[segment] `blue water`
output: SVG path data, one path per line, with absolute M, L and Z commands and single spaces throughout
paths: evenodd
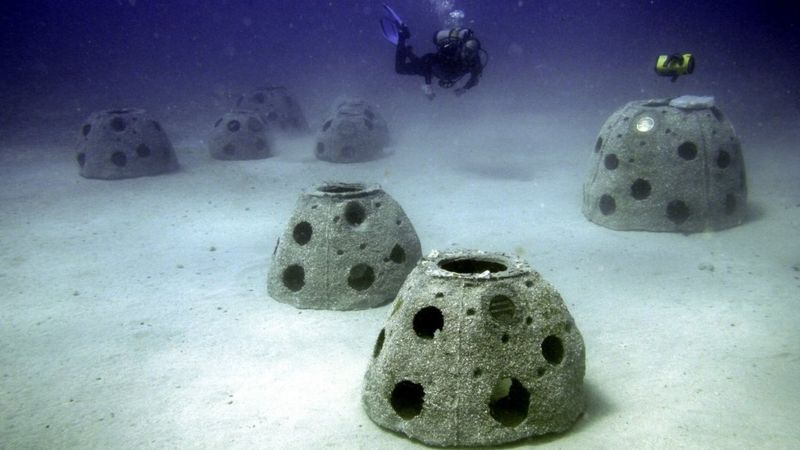
M 157 110 L 172 101 L 174 108 L 219 90 L 243 91 L 265 82 L 290 86 L 305 102 L 328 104 L 339 91 L 375 98 L 418 96 L 419 81 L 393 74 L 393 49 L 380 35 L 378 20 L 383 15 L 380 1 L 169 1 L 123 0 L 95 2 L 11 1 L 2 4 L 0 93 L 4 133 L 33 109 L 64 107 L 77 110 L 74 121 L 82 120 L 89 111 L 128 103 Z M 418 53 L 432 51 L 431 35 L 442 26 L 442 11 L 463 10 L 463 24 L 472 28 L 492 57 L 480 85 L 473 94 L 533 111 L 565 106 L 577 110 L 600 107 L 605 113 L 631 99 L 697 93 L 714 95 L 736 123 L 749 128 L 753 112 L 782 116 L 798 114 L 800 82 L 796 68 L 800 55 L 799 7 L 792 1 L 737 0 L 724 2 L 679 1 L 471 1 L 419 0 L 398 0 L 390 3 L 410 25 L 413 45 Z M 654 74 L 653 65 L 658 54 L 691 51 L 697 59 L 696 72 L 673 83 Z

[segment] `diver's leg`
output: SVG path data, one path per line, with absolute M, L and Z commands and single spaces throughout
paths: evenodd
M 420 62 L 418 57 L 414 55 L 411 47 L 405 46 L 403 42 L 399 42 L 396 50 L 395 65 L 395 70 L 397 74 L 414 75 L 422 75 L 420 68 Z

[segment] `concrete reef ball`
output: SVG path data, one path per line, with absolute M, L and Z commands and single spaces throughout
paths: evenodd
M 177 170 L 178 164 L 176 156 L 170 141 L 159 123 L 140 109 L 119 109 L 92 113 L 81 129 L 77 150 L 77 161 L 80 167 L 80 175 L 86 178 L 107 179 L 119 179 L 155 175 Z
M 240 96 L 236 104 L 237 109 L 256 111 L 260 114 L 263 122 L 274 132 L 292 135 L 309 133 L 309 129 L 307 121 L 299 104 L 286 88 L 282 86 L 262 86 L 247 94 Z
M 383 156 L 383 149 L 389 142 L 388 128 L 384 120 L 371 105 L 360 99 L 345 99 L 336 104 L 331 115 L 325 120 L 318 136 L 315 154 L 318 159 L 338 163 L 349 163 L 369 161 Z
M 733 227 L 745 221 L 747 193 L 745 169 L 740 143 L 730 123 L 715 105 L 712 97 L 683 96 L 673 99 L 630 102 L 606 121 L 597 139 L 591 158 L 590 170 L 583 190 L 583 213 L 591 221 L 610 229 L 680 232 L 698 232 Z
M 271 154 L 272 140 L 271 135 L 266 126 L 256 112 L 244 111 L 237 111 L 224 114 L 215 124 L 209 142 L 210 153 L 213 158 L 223 160 L 248 160 L 268 158 Z
M 362 184 L 326 183 L 301 196 L 286 230 L 278 241 L 268 276 L 268 290 L 273 299 L 301 308 L 339 310 L 363 309 L 380 305 L 392 300 L 407 276 L 421 256 L 420 243 L 413 226 L 398 203 L 376 185 L 366 186 Z
M 441 254 L 435 251 L 420 261 L 401 288 L 385 326 L 379 333 L 364 381 L 363 404 L 369 417 L 377 424 L 428 444 L 439 446 L 488 446 L 511 442 L 535 435 L 564 431 L 571 427 L 584 411 L 583 381 L 585 369 L 585 350 L 582 337 L 559 294 L 522 260 L 501 254 L 475 251 L 454 251 Z

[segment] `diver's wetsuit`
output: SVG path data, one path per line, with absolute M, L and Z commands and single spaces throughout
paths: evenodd
M 428 53 L 419 58 L 414 54 L 412 48 L 405 43 L 406 34 L 401 31 L 396 48 L 395 69 L 397 74 L 410 75 L 419 75 L 424 77 L 426 85 L 430 85 L 434 76 L 440 79 L 440 86 L 449 87 L 469 72 L 470 77 L 461 89 L 469 89 L 478 84 L 482 70 L 480 58 L 475 58 L 471 65 L 461 59 L 451 60 L 437 53 Z

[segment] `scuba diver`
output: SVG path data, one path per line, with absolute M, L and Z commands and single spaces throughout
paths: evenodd
M 422 88 L 424 94 L 431 101 L 435 96 L 431 84 L 434 77 L 438 79 L 439 86 L 443 88 L 451 88 L 465 76 L 470 76 L 464 85 L 455 89 L 454 93 L 459 96 L 478 84 L 486 63 L 481 60 L 481 53 L 488 55 L 469 28 L 455 28 L 441 30 L 434 35 L 433 40 L 437 48 L 436 53 L 428 53 L 420 57 L 415 55 L 412 48 L 405 43 L 411 36 L 408 28 L 391 8 L 384 4 L 385 9 L 389 15 L 380 21 L 385 38 L 396 45 L 395 64 L 396 73 L 404 75 L 419 75 L 424 77 L 425 83 Z

